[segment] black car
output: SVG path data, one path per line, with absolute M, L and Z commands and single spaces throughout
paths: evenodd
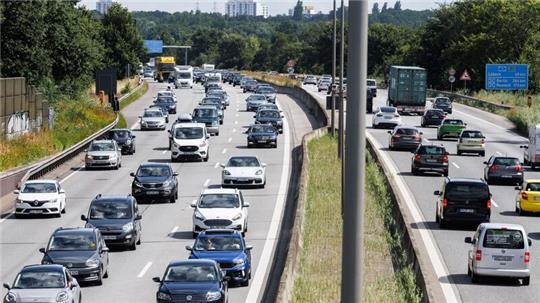
M 436 97 L 434 101 L 433 102 L 433 108 L 436 109 L 440 109 L 447 113 L 452 114 L 452 104 L 451 100 L 447 97 Z
M 54 231 L 49 240 L 47 248 L 40 248 L 39 251 L 44 254 L 41 264 L 59 264 L 65 266 L 76 279 L 80 282 L 95 282 L 100 286 L 102 283 L 102 279 L 108 277 L 109 258 L 108 249 L 98 229 L 94 227 L 88 228 L 59 228 Z
M 236 74 L 233 79 L 232 83 L 234 87 L 238 85 L 240 85 L 240 83 L 243 77 L 241 74 Z
M 135 139 L 136 137 L 130 129 L 124 128 L 126 129 L 113 129 L 109 131 L 108 135 L 109 139 L 116 140 L 117 144 L 121 149 L 122 154 L 134 154 L 136 150 L 135 143 Z
M 394 150 L 401 149 L 414 150 L 420 145 L 422 141 L 422 135 L 424 134 L 414 127 L 408 126 L 397 126 L 391 131 L 387 131 L 390 135 L 389 144 L 389 149 Z
M 162 278 L 158 277 L 151 278 L 155 282 L 160 283 L 156 296 L 156 302 L 160 303 L 177 302 L 194 302 L 223 303 L 228 302 L 228 282 L 231 278 L 224 274 L 216 261 L 207 259 L 197 260 L 176 261 L 169 263 Z
M 142 217 L 139 212 L 137 202 L 134 197 L 130 195 L 124 196 L 106 196 L 98 195 L 92 201 L 89 208 L 88 217 L 81 214 L 81 219 L 86 222 L 86 227 L 95 227 L 99 229 L 105 242 L 109 245 L 119 245 L 124 246 L 132 250 L 136 250 L 136 245 L 141 244 L 141 221 Z
M 481 223 L 490 221 L 491 207 L 491 195 L 489 187 L 485 181 L 480 179 L 460 178 L 450 178 L 446 177 L 444 181 L 442 189 L 434 192 L 437 197 L 436 208 L 436 221 L 442 229 L 449 223 L 455 221 Z
M 254 116 L 255 120 L 255 124 L 270 124 L 276 128 L 279 132 L 279 133 L 283 133 L 283 121 L 282 119 L 283 117 L 279 110 L 261 110 L 257 112 L 258 113 Z
M 411 164 L 411 171 L 413 175 L 417 175 L 421 173 L 430 172 L 434 172 L 439 173 L 445 176 L 448 176 L 449 166 L 448 156 L 449 154 L 446 150 L 444 146 L 428 145 L 419 145 L 417 149 L 412 152 L 413 156 Z
M 524 170 L 518 158 L 514 157 L 504 156 L 491 156 L 488 161 L 482 162 L 485 164 L 484 171 L 484 178 L 488 184 L 492 184 L 496 183 L 514 185 L 522 185 L 524 178 Z
M 421 126 L 424 127 L 433 125 L 437 126 L 441 125 L 442 121 L 446 118 L 446 114 L 443 110 L 439 109 L 429 109 L 424 112 L 424 114 L 421 119 Z
M 175 203 L 178 196 L 178 188 L 177 173 L 173 171 L 170 165 L 165 163 L 148 163 L 140 165 L 136 173 L 132 173 L 130 174 L 134 179 L 132 183 L 132 195 L 139 201 L 147 201 L 166 200 L 171 203 Z
M 160 97 L 154 101 L 154 104 L 164 109 L 170 114 L 176 114 L 177 110 L 177 105 L 173 98 L 169 97 Z
M 247 137 L 247 146 L 248 148 L 261 145 L 267 146 L 271 146 L 277 149 L 277 141 L 278 133 L 276 129 L 270 124 L 256 124 L 250 126 L 249 129 L 245 132 L 248 136 Z

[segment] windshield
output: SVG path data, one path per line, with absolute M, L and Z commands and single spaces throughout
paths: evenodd
M 228 162 L 226 166 L 231 167 L 259 167 L 260 165 L 259 161 L 254 157 L 232 157 Z
M 177 128 L 175 131 L 175 138 L 178 139 L 198 139 L 203 138 L 203 128 L 197 127 L 190 127 L 188 128 Z
M 174 103 L 174 99 L 171 97 L 159 97 L 156 101 L 156 103 Z
M 278 109 L 277 105 L 273 104 L 263 104 L 265 105 L 261 105 L 259 108 L 260 111 L 267 109 L 278 110 Z
M 493 164 L 495 165 L 508 166 L 517 166 L 521 164 L 517 158 L 504 158 L 500 157 L 495 159 Z
M 80 234 L 64 234 L 54 235 L 51 240 L 48 249 L 50 251 L 60 251 L 83 250 L 87 250 L 91 251 L 97 248 L 96 241 L 94 233 L 82 233 Z
M 540 191 L 540 183 L 528 183 L 525 189 L 527 191 Z
M 199 208 L 239 208 L 240 206 L 239 200 L 237 194 L 206 194 L 201 196 L 199 203 Z
M 381 107 L 380 110 L 381 112 L 386 113 L 395 113 L 397 110 L 397 108 L 393 107 Z
M 275 130 L 273 126 L 271 125 L 255 125 L 257 126 L 252 126 L 250 130 L 251 133 L 273 133 Z
M 400 128 L 396 130 L 397 135 L 398 134 L 407 135 L 415 135 L 419 133 L 420 132 L 416 129 L 406 128 Z
M 439 117 L 444 116 L 444 112 L 441 110 L 429 110 L 426 112 L 426 116 L 428 115 L 433 116 L 437 116 Z
M 242 246 L 241 239 L 237 237 L 221 236 L 199 236 L 196 241 L 193 248 L 194 250 L 213 251 L 231 251 L 240 250 Z
M 124 202 L 112 201 L 99 201 L 92 204 L 90 208 L 90 219 L 128 219 L 132 217 L 132 214 L 130 204 Z
M 115 149 L 115 147 L 113 143 L 112 142 L 108 142 L 106 143 L 92 143 L 90 146 L 89 151 L 114 151 Z
M 263 88 L 259 88 L 257 92 L 259 94 L 271 94 L 275 93 L 274 89 L 269 87 L 265 87 Z
M 121 131 L 111 131 L 110 134 L 110 138 L 115 139 L 125 139 L 129 137 L 130 133 L 129 131 L 125 130 Z
M 446 190 L 446 197 L 450 199 L 455 198 L 484 198 L 487 200 L 489 197 L 489 190 L 486 184 L 479 183 L 448 183 Z
M 138 177 L 157 177 L 170 176 L 171 174 L 170 168 L 166 166 L 143 166 L 138 169 L 137 174 Z
M 502 229 L 487 229 L 485 233 L 483 244 L 485 248 L 512 249 L 524 249 L 524 238 L 522 232 L 518 230 Z
M 175 266 L 170 266 L 167 271 L 164 278 L 164 282 L 207 282 L 216 281 L 218 277 L 217 273 L 214 266 L 208 265 L 177 265 Z
M 464 124 L 462 120 L 461 120 L 448 119 L 443 121 L 443 124 L 450 125 L 462 125 Z
M 445 148 L 437 146 L 422 146 L 418 149 L 417 153 L 421 154 L 438 155 L 442 155 L 446 153 Z
M 65 288 L 65 278 L 62 272 L 50 271 L 52 272 L 40 271 L 27 271 L 19 274 L 16 278 L 14 283 L 13 288 L 22 289 L 28 289 L 51 288 Z
M 172 97 L 173 95 L 173 93 L 169 91 L 160 91 L 162 92 L 158 92 L 157 97 L 157 98 L 164 97 Z
M 278 118 L 280 117 L 280 113 L 276 111 L 261 111 L 258 116 L 261 118 Z
M 450 100 L 447 98 L 438 98 L 435 100 L 435 104 L 440 104 L 445 105 L 450 104 Z
M 187 72 L 180 72 L 179 74 L 178 72 L 178 77 L 181 79 L 191 79 L 192 77 L 191 73 Z
M 252 95 L 248 97 L 248 101 L 256 101 L 254 100 L 266 101 L 266 97 L 263 95 Z
M 26 183 L 24 187 L 21 192 L 24 193 L 55 193 L 57 192 L 56 185 L 53 183 Z
M 367 80 L 367 85 L 370 86 L 376 86 L 376 82 L 373 80 Z
M 217 103 L 221 103 L 221 101 L 219 97 L 205 97 L 204 99 L 203 97 L 202 103 L 211 103 L 209 104 Z
M 461 135 L 462 138 L 484 138 L 483 134 L 479 131 L 463 131 Z
M 200 109 L 200 108 L 194 110 L 194 114 L 193 116 L 198 118 L 205 117 L 217 117 L 218 115 L 217 111 L 216 109 L 208 108 Z
M 151 110 L 153 111 L 145 111 L 144 113 L 144 117 L 162 117 L 162 115 L 161 111 Z

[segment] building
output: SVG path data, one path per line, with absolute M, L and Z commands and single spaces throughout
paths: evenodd
M 243 15 L 252 16 L 262 16 L 265 18 L 269 17 L 268 6 L 262 4 L 257 1 L 259 0 L 228 0 L 225 6 L 225 14 L 230 17 L 243 16 Z
M 109 8 L 113 4 L 112 0 L 100 0 L 96 2 L 96 11 L 97 11 L 101 14 L 106 14 Z

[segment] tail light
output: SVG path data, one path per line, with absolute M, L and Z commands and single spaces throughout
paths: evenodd
M 486 205 L 489 210 L 491 207 L 491 203 L 492 205 L 491 199 L 488 199 Z
M 494 172 L 497 171 L 498 168 L 497 165 L 492 165 L 489 169 L 490 172 Z
M 415 160 L 418 161 L 422 160 L 421 159 L 421 154 L 416 154 L 415 156 Z
M 482 254 L 481 250 L 477 249 L 475 255 L 475 260 L 477 261 L 481 261 L 482 257 Z
M 397 118 L 401 116 L 398 114 L 394 114 L 394 118 L 395 116 Z
M 530 253 L 528 250 L 526 253 L 525 251 L 524 258 L 524 263 L 528 264 L 530 261 Z
M 528 200 L 528 194 L 526 192 L 522 192 L 521 194 L 521 198 L 524 200 Z
M 395 138 L 400 138 L 400 134 L 398 133 L 397 133 L 392 136 Z
M 446 208 L 448 204 L 448 200 L 445 198 L 443 198 L 442 205 L 443 208 Z
M 442 161 L 446 163 L 449 161 L 449 158 L 447 154 L 445 154 L 444 156 L 443 154 Z
M 515 168 L 516 172 L 523 172 L 524 170 L 522 166 L 521 165 L 517 165 Z

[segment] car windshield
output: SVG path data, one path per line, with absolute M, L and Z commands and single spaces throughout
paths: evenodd
M 191 73 L 187 72 L 180 72 L 179 74 L 178 72 L 178 77 L 181 79 L 190 79 L 192 77 Z
M 525 189 L 527 191 L 540 191 L 540 183 L 528 183 Z
M 24 187 L 21 192 L 24 193 L 55 193 L 57 192 L 56 185 L 53 183 L 26 183 Z
M 463 131 L 461 135 L 462 138 L 484 138 L 483 134 L 479 131 Z
M 517 166 L 521 164 L 517 158 L 509 158 L 497 157 L 499 158 L 495 158 L 493 162 L 494 165 L 509 166 Z
M 437 146 L 422 146 L 418 149 L 417 153 L 421 154 L 438 155 L 442 155 L 446 153 L 445 148 Z
M 100 201 L 91 204 L 89 217 L 96 220 L 103 219 L 128 219 L 132 217 L 132 213 L 131 209 L 130 204 L 124 202 L 114 201 Z
M 218 277 L 217 273 L 214 266 L 208 265 L 195 265 L 188 264 L 184 265 L 179 265 L 171 266 L 168 268 L 164 278 L 164 282 L 182 282 L 186 283 L 193 282 L 206 282 L 217 281 Z
M 205 97 L 202 101 L 202 103 L 211 103 L 209 104 L 216 103 L 221 103 L 221 102 L 220 98 L 216 97 Z
M 171 97 L 173 96 L 172 92 L 165 91 L 163 92 L 158 92 L 157 97 L 157 98 L 164 97 Z
M 393 107 L 381 107 L 380 110 L 381 112 L 386 113 L 393 113 L 397 112 L 397 108 Z
M 162 113 L 161 111 L 153 110 L 151 111 L 145 111 L 144 113 L 144 117 L 162 117 Z
M 518 230 L 506 229 L 487 229 L 485 233 L 483 244 L 485 248 L 512 249 L 524 249 L 524 238 L 522 232 Z
M 228 162 L 226 166 L 231 167 L 258 167 L 261 165 L 256 157 L 232 157 Z
M 161 97 L 156 100 L 156 103 L 174 103 L 174 101 L 172 97 Z
M 450 104 L 450 100 L 447 98 L 438 98 L 435 100 L 435 104 L 439 105 L 439 104 L 443 105 L 447 105 Z
M 29 289 L 52 288 L 65 288 L 66 286 L 65 278 L 63 273 L 58 271 L 26 271 L 19 274 L 16 278 L 14 283 L 13 288 L 18 289 Z
M 263 95 L 252 95 L 248 97 L 248 98 L 249 101 L 253 101 L 257 100 L 266 101 L 266 97 Z
M 255 125 L 257 126 L 252 126 L 250 130 L 251 133 L 273 133 L 275 130 L 273 126 L 271 125 Z
M 82 250 L 86 250 L 90 251 L 95 250 L 97 246 L 96 241 L 95 234 L 86 232 L 85 233 L 75 234 L 61 234 L 53 235 L 48 248 L 49 251 L 61 251 Z
M 206 194 L 201 196 L 199 203 L 199 208 L 236 208 L 240 207 L 238 196 L 235 194 Z
M 275 93 L 274 89 L 270 87 L 263 87 L 258 89 L 257 93 L 264 94 L 271 94 Z
M 270 110 L 266 110 L 264 111 L 260 111 L 258 116 L 260 117 L 258 118 L 278 118 L 280 117 L 280 113 L 276 111 Z
M 194 250 L 213 251 L 231 251 L 240 250 L 242 246 L 241 240 L 239 237 L 221 236 L 199 236 L 196 241 L 193 248 Z
M 447 119 L 443 121 L 443 124 L 450 125 L 462 125 L 464 124 L 462 120 L 451 119 Z
M 489 190 L 487 185 L 482 183 L 470 182 L 472 183 L 448 183 L 446 190 L 446 197 L 450 199 L 455 198 L 465 198 L 463 197 L 472 198 L 479 198 L 477 199 L 483 198 L 487 199 L 489 196 Z
M 367 85 L 370 86 L 376 86 L 376 82 L 373 80 L 367 80 Z
M 420 132 L 416 129 L 408 128 L 400 128 L 396 130 L 396 134 L 407 135 L 415 135 L 419 133 Z
M 111 142 L 107 142 L 105 143 L 92 143 L 89 148 L 89 151 L 114 151 L 115 149 L 115 147 L 113 143 Z
M 194 112 L 193 116 L 197 118 L 206 117 L 217 117 L 218 115 L 217 110 L 212 108 L 198 108 L 200 109 L 195 109 Z
M 181 128 L 177 128 L 175 131 L 175 138 L 178 139 L 198 139 L 203 138 L 203 128 L 199 127 L 183 127 Z
M 171 174 L 170 168 L 165 166 L 143 166 L 138 169 L 137 174 L 138 177 L 157 177 L 170 176 Z
M 115 139 L 125 139 L 129 137 L 130 133 L 129 131 L 125 130 L 119 130 L 115 131 L 111 131 L 110 134 L 110 138 Z

